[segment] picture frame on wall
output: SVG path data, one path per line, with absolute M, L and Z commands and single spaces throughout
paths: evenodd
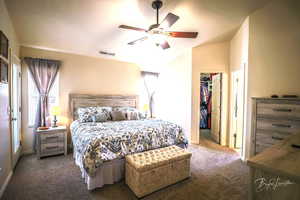
M 5 57 L 3 58 L 8 59 L 8 55 L 9 53 L 8 54 L 9 50 L 8 52 L 9 46 L 9 41 L 8 39 L 2 31 L 0 31 L 0 56 Z
M 8 63 L 1 58 L 0 59 L 0 82 L 3 83 L 8 83 Z

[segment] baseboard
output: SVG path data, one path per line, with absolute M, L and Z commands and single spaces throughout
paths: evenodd
M 27 149 L 22 151 L 22 155 L 30 155 L 35 154 L 34 150 L 32 149 Z M 72 144 L 68 144 L 67 146 L 68 152 L 73 152 L 73 145 Z
M 30 155 L 36 153 L 31 149 L 26 150 L 22 151 L 22 155 Z
M 5 181 L 0 190 L 0 199 L 2 198 L 2 194 L 3 195 L 6 188 L 12 176 L 13 172 L 11 170 Z
M 195 141 L 191 140 L 191 144 L 197 144 L 195 145 L 199 144 L 199 141 Z

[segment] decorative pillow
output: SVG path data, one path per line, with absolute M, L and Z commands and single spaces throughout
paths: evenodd
M 112 109 L 111 107 L 86 107 L 82 108 L 78 108 L 77 112 L 78 114 L 78 118 L 80 122 L 93 122 L 93 116 L 101 115 L 100 119 L 101 118 L 103 118 L 103 112 L 106 116 L 108 121 L 109 120 L 111 120 L 109 112 L 110 113 Z M 100 117 L 95 117 L 95 119 L 99 118 Z
M 146 119 L 147 117 L 146 113 L 140 112 L 139 110 L 138 114 L 139 112 L 139 119 Z
M 110 115 L 109 113 L 101 112 L 99 113 L 98 113 L 92 116 L 92 121 L 95 122 L 105 122 L 109 120 L 110 119 Z
M 113 110 L 118 111 L 120 111 L 124 113 L 126 117 L 127 120 L 137 120 L 144 119 L 146 118 L 145 114 L 141 112 L 137 109 L 132 107 L 116 107 L 114 108 L 113 109 Z
M 115 110 L 111 111 L 112 120 L 115 121 L 127 120 L 126 119 L 126 114 L 122 111 Z
M 114 107 L 113 110 L 116 111 L 126 111 L 124 112 L 129 111 L 137 111 L 137 109 L 132 107 Z
M 140 119 L 139 112 L 137 111 L 129 111 L 125 114 L 127 115 L 127 119 L 130 120 L 139 120 Z
M 130 119 L 131 117 L 131 112 L 137 112 L 139 111 L 135 108 L 129 107 L 116 107 L 112 109 L 115 111 L 120 111 L 124 113 L 125 115 L 127 120 L 132 120 Z

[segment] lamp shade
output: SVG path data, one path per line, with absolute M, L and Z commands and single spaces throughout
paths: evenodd
M 51 106 L 50 113 L 51 115 L 56 116 L 61 114 L 61 110 L 59 106 L 53 106 L 52 108 Z
M 148 104 L 144 104 L 143 108 L 144 112 L 147 112 L 149 109 L 149 105 Z

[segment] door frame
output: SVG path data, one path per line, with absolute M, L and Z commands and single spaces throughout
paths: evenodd
M 239 152 L 241 157 L 243 157 L 244 152 L 245 148 L 244 142 L 245 132 L 245 103 L 246 99 L 245 94 L 245 77 L 246 73 L 245 64 L 243 64 L 238 71 L 235 71 L 231 72 L 231 92 L 230 107 L 231 111 L 230 118 L 230 126 L 229 143 L 229 147 L 233 149 L 235 149 L 234 144 L 234 136 L 233 138 L 234 132 L 234 112 L 235 106 L 234 108 L 235 98 L 235 92 L 234 94 L 235 88 L 234 89 L 235 83 L 235 73 L 239 73 L 239 78 L 241 81 L 239 82 L 243 84 L 239 87 L 241 87 L 242 91 L 240 95 L 242 96 L 242 104 L 241 106 L 243 110 L 243 114 L 241 115 L 242 119 L 240 119 L 240 123 L 242 124 L 241 143 L 240 151 Z
M 225 105 L 223 101 L 224 95 L 224 90 L 223 92 L 224 86 L 224 84 L 226 80 L 224 79 L 225 77 L 226 72 L 220 71 L 210 71 L 206 72 L 200 72 L 198 84 L 200 85 L 200 89 L 201 89 L 201 74 L 220 74 L 220 79 L 221 77 L 220 84 L 220 116 L 219 127 L 220 125 L 219 136 L 220 140 L 218 144 L 223 145 L 223 146 L 227 145 L 227 137 L 226 130 L 223 130 L 223 124 L 224 122 L 226 127 L 227 126 L 227 122 L 228 120 L 226 116 L 222 116 L 224 115 L 223 110 L 225 110 L 227 109 L 223 106 L 226 106 L 226 102 Z M 201 138 L 201 131 L 199 126 L 201 118 L 200 105 L 201 103 L 200 98 L 201 100 L 200 91 L 201 90 L 198 91 L 199 95 L 199 113 L 197 121 L 197 129 L 199 140 L 199 144 L 202 139 Z
M 10 123 L 11 143 L 11 156 L 12 168 L 14 169 L 21 155 L 22 150 L 22 146 L 21 141 L 22 141 L 21 134 L 22 124 L 21 120 L 22 114 L 21 98 L 22 94 L 22 84 L 21 75 L 22 69 L 21 64 L 21 59 L 19 58 L 14 54 L 13 54 L 11 50 L 11 54 L 10 79 Z M 15 154 L 14 149 L 14 135 L 13 130 L 14 132 L 13 125 L 13 91 L 14 87 L 13 80 L 13 72 L 14 68 L 13 66 L 15 62 L 16 61 L 17 61 L 19 65 L 19 75 L 20 79 L 18 83 L 19 90 L 20 90 L 18 98 L 20 100 L 19 105 L 18 117 L 20 127 L 19 128 L 19 135 L 20 145 L 18 150 Z
M 231 98 L 231 122 L 230 127 L 231 125 L 230 138 L 230 148 L 236 149 L 235 148 L 235 146 L 234 135 L 236 131 L 235 126 L 236 126 L 235 122 L 237 121 L 237 117 L 235 117 L 236 110 L 235 105 L 237 102 L 235 101 L 239 101 L 236 98 L 236 90 L 239 90 L 239 85 L 236 85 L 236 78 L 238 78 L 240 79 L 241 74 L 241 70 L 236 70 L 238 71 L 233 71 L 231 74 L 231 89 L 232 93 Z

